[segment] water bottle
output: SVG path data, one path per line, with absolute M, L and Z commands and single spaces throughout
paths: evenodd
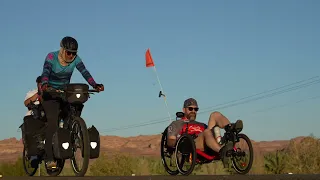
M 59 123 L 59 127 L 62 128 L 63 128 L 64 121 L 61 119 Z
M 216 139 L 219 145 L 220 143 L 221 145 L 221 139 L 220 128 L 217 126 L 215 126 L 214 129 L 214 134 Z

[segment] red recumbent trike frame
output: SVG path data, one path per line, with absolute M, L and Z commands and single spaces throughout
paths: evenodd
M 196 148 L 194 140 L 197 136 L 194 134 L 188 134 L 188 121 L 186 121 L 187 127 L 185 131 L 181 135 L 178 139 L 174 148 L 167 147 L 167 127 L 162 134 L 161 145 L 161 154 L 162 162 L 167 172 L 171 175 L 176 175 L 180 173 L 183 175 L 188 175 L 192 173 L 195 165 L 200 164 L 210 163 L 214 161 L 220 160 L 220 154 L 210 149 L 205 147 L 204 151 Z M 237 131 L 233 132 L 226 132 L 223 138 L 225 142 L 229 141 L 233 142 L 234 146 L 233 150 L 228 154 L 231 156 L 232 162 L 233 167 L 237 173 L 242 174 L 247 174 L 252 167 L 253 159 L 253 148 L 250 139 L 244 134 L 240 134 Z M 249 162 L 247 168 L 243 169 L 237 166 L 236 161 L 236 157 L 243 156 L 247 155 L 243 152 L 241 152 L 241 149 L 235 147 L 235 143 L 239 141 L 240 138 L 244 139 L 248 145 L 250 153 L 249 158 Z M 175 156 L 175 163 L 177 164 L 172 167 L 177 167 L 177 170 L 172 170 L 168 167 L 173 165 L 171 161 L 169 166 L 165 160 L 165 156 L 170 158 L 174 154 Z M 191 166 L 188 170 L 183 170 L 184 161 L 191 162 Z M 176 120 L 184 116 L 184 112 L 176 112 Z M 244 164 L 239 165 L 243 166 Z M 182 155 L 179 154 L 182 153 Z

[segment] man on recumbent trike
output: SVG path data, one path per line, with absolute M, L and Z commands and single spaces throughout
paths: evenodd
M 174 147 L 180 134 L 184 130 L 186 125 L 184 121 L 189 120 L 188 133 L 190 134 L 194 133 L 198 136 L 193 140 L 195 141 L 196 149 L 201 149 L 199 150 L 204 151 L 207 147 L 216 152 L 219 153 L 221 159 L 226 169 L 228 158 L 226 155 L 228 151 L 233 149 L 233 143 L 229 141 L 226 145 L 222 146 L 219 144 L 214 136 L 213 128 L 216 126 L 225 129 L 228 125 L 230 130 L 237 129 L 239 133 L 243 127 L 242 121 L 237 119 L 236 123 L 232 123 L 223 115 L 219 112 L 211 112 L 208 122 L 208 126 L 207 124 L 196 121 L 197 110 L 199 110 L 198 105 L 196 99 L 190 98 L 184 101 L 183 109 L 182 109 L 185 116 L 180 120 L 174 121 L 168 126 L 167 137 L 167 145 L 170 147 Z

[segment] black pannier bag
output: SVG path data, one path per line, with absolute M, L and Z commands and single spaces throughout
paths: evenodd
M 72 83 L 74 84 L 70 84 L 66 85 L 65 92 L 66 90 L 66 98 L 67 102 L 71 103 L 82 104 L 86 102 L 88 100 L 89 96 L 88 92 L 89 88 L 90 87 L 86 84 L 76 83 Z
M 89 138 L 90 154 L 90 159 L 94 159 L 99 157 L 100 151 L 100 136 L 98 131 L 93 125 L 89 128 L 88 129 Z M 82 155 L 83 157 L 83 152 Z
M 32 112 L 31 113 L 34 118 L 34 119 L 38 119 L 45 122 L 47 121 L 46 118 L 43 106 L 41 105 L 37 105 L 37 107 L 32 109 L 31 110 Z M 30 110 L 29 108 L 28 109 Z
M 42 121 L 38 119 L 36 119 L 31 115 L 32 116 L 28 116 L 24 117 L 24 122 L 21 127 L 24 145 L 26 148 L 28 156 L 30 156 L 39 155 L 39 154 L 43 148 L 43 146 L 42 142 L 45 138 L 45 132 L 46 126 L 45 122 Z
M 54 133 L 53 138 L 53 147 L 54 157 L 58 159 L 68 159 L 72 157 L 73 157 L 73 151 L 72 147 L 73 145 L 71 139 L 71 131 L 67 129 L 62 128 L 58 128 L 56 132 Z

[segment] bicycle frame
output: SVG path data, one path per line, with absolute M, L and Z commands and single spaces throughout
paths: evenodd
M 73 121 L 75 117 L 80 117 L 81 115 L 82 110 L 84 106 L 83 104 L 75 104 L 64 102 L 65 105 L 64 105 L 63 109 L 61 109 L 59 117 L 59 119 L 63 119 L 64 123 L 63 127 L 66 128 L 72 129 L 71 125 L 73 124 Z
M 64 120 L 64 128 L 67 128 L 72 129 L 73 119 L 76 117 L 80 117 L 81 115 L 82 110 L 84 106 L 84 103 L 70 103 L 66 100 L 65 95 L 66 97 L 66 93 L 75 93 L 77 92 L 63 90 L 59 90 L 52 88 L 50 88 L 45 92 L 50 93 L 56 93 L 61 94 L 63 102 L 61 108 L 60 106 L 59 120 L 62 119 Z M 90 98 L 90 94 L 93 94 L 93 92 L 100 92 L 98 91 L 93 89 L 89 89 L 88 92 L 80 92 L 83 94 L 89 94 L 88 99 Z
M 63 168 L 66 159 L 70 159 L 74 171 L 77 176 L 84 176 L 87 170 L 89 162 L 89 159 L 93 159 L 99 157 L 99 151 L 96 147 L 100 148 L 99 141 L 99 134 L 94 127 L 88 129 L 84 120 L 81 115 L 85 102 L 90 98 L 89 94 L 93 94 L 93 92 L 100 92 L 96 90 L 90 89 L 88 85 L 79 83 L 74 83 L 66 86 L 65 90 L 58 90 L 50 87 L 42 93 L 40 100 L 40 104 L 36 105 L 32 102 L 28 105 L 28 109 L 32 111 L 35 119 L 39 119 L 44 121 L 44 127 L 46 128 L 48 124 L 45 112 L 42 103 L 48 97 L 52 96 L 56 97 L 56 95 L 61 98 L 57 121 L 64 120 L 62 129 L 58 128 L 52 141 L 55 141 L 56 146 L 53 146 L 53 150 L 58 159 L 58 171 L 51 171 L 47 170 L 47 174 L 51 176 L 56 176 L 60 174 Z M 45 154 L 45 149 L 43 146 L 45 143 L 45 137 L 43 137 L 46 131 L 42 131 L 39 137 L 35 139 L 39 145 L 41 152 L 37 155 L 41 163 Z M 80 171 L 74 164 L 78 164 L 75 159 L 74 149 L 81 148 L 82 150 L 82 156 L 85 160 L 82 163 L 83 165 Z M 94 147 L 90 144 L 91 141 L 97 143 L 98 145 Z M 84 143 L 83 147 L 81 147 L 80 143 Z M 34 173 L 29 174 L 33 177 Z M 58 144 L 62 143 L 62 147 Z M 68 144 L 71 146 L 63 146 Z M 22 128 L 23 123 L 20 127 L 22 130 Z M 92 150 L 93 154 L 90 154 Z

